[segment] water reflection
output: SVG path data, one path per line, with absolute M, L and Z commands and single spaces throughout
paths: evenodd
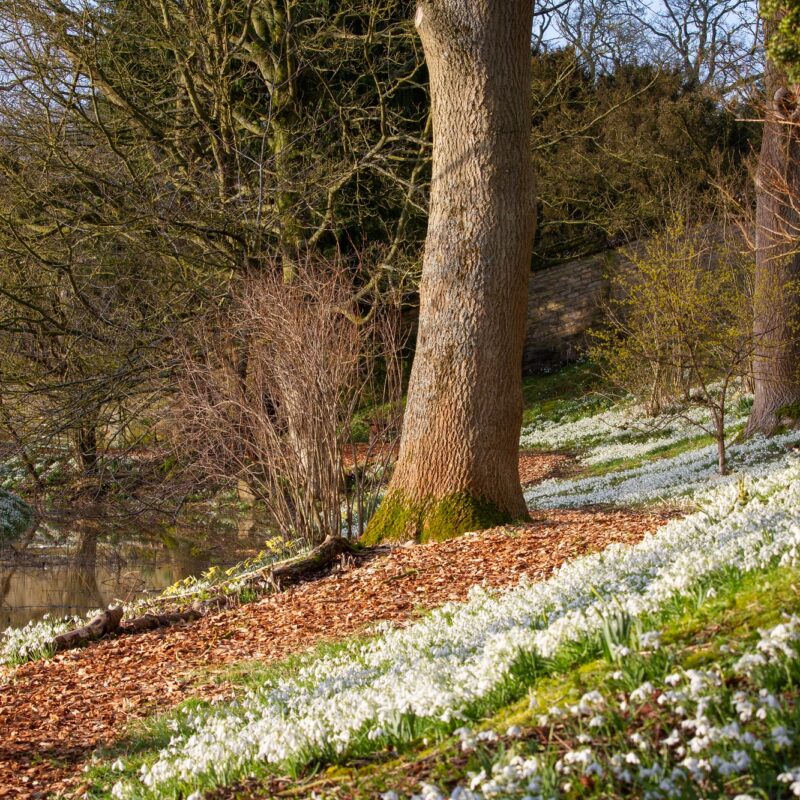
M 185 577 L 198 574 L 212 565 L 230 565 L 257 552 L 264 538 L 264 530 L 252 519 L 244 518 L 229 535 L 219 534 L 209 543 L 207 533 L 182 530 L 166 527 L 125 529 L 93 521 L 81 521 L 62 528 L 50 525 L 41 525 L 10 547 L 0 548 L 0 631 L 8 626 L 20 626 L 47 613 L 58 616 L 84 612 L 106 605 L 116 599 L 128 601 L 147 592 L 158 591 Z

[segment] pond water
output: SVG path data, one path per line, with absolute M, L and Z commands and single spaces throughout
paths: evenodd
M 80 614 L 107 605 L 114 600 L 129 601 L 146 593 L 160 591 L 182 578 L 199 574 L 213 565 L 230 566 L 258 552 L 268 534 L 267 529 L 251 519 L 242 519 L 235 530 L 228 529 L 211 536 L 208 531 L 162 526 L 110 523 L 97 520 L 73 522 L 59 525 L 44 523 L 11 545 L 0 548 L 0 631 L 9 626 L 19 627 L 46 614 L 53 616 Z

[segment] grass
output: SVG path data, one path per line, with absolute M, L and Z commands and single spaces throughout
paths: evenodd
M 649 452 L 641 455 L 628 458 L 620 458 L 597 464 L 584 466 L 576 473 L 577 477 L 596 477 L 610 473 L 639 467 L 648 462 L 672 458 L 681 454 L 713 444 L 716 440 L 710 434 L 703 434 L 694 437 L 690 437 L 655 448 Z
M 477 730 L 505 731 L 511 724 L 532 731 L 541 706 L 564 702 L 594 688 L 606 686 L 617 665 L 608 658 L 610 636 L 624 639 L 649 626 L 662 630 L 670 670 L 677 665 L 692 667 L 728 661 L 734 657 L 725 649 L 733 642 L 737 649 L 753 638 L 757 629 L 776 624 L 784 612 L 800 612 L 800 569 L 784 567 L 742 577 L 735 568 L 702 585 L 691 597 L 673 600 L 658 617 L 646 620 L 620 635 L 621 627 L 610 623 L 605 634 L 574 642 L 546 661 L 533 655 L 521 655 L 508 680 L 493 693 L 465 710 L 464 718 Z M 310 796 L 316 789 L 332 796 L 371 797 L 389 789 L 416 791 L 420 779 L 451 785 L 477 769 L 476 760 L 498 759 L 505 739 L 468 757 L 460 751 L 460 740 L 452 734 L 465 720 L 449 723 L 404 717 L 378 741 L 359 740 L 347 753 L 308 753 L 304 761 L 274 766 L 262 764 L 228 777 L 233 784 L 252 774 L 241 796 Z M 187 712 L 212 713 L 211 705 L 193 699 L 172 712 L 138 724 L 119 745 L 102 753 L 86 775 L 93 797 L 105 797 L 121 774 L 111 766 L 121 757 L 125 761 L 124 773 L 132 777 L 142 764 L 152 762 L 182 724 Z M 255 661 L 236 664 L 216 676 L 242 691 L 255 689 L 295 674 L 299 664 L 310 658 L 342 652 L 355 641 L 321 645 L 309 653 L 267 665 Z M 651 670 L 666 670 L 663 660 L 653 664 L 642 662 L 631 680 L 645 680 Z M 534 733 L 521 746 L 540 747 Z M 288 774 L 290 782 L 275 780 Z M 529 707 L 529 697 L 535 697 L 533 708 Z
M 528 425 L 538 420 L 557 422 L 571 421 L 607 409 L 612 403 L 610 397 L 601 393 L 606 387 L 595 366 L 591 361 L 585 360 L 564 367 L 556 371 L 537 374 L 523 378 L 523 425 Z

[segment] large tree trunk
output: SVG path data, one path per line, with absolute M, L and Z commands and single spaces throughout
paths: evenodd
M 530 147 L 531 0 L 419 0 L 415 21 L 423 44 L 430 75 L 434 145 L 430 211 L 420 292 L 420 322 L 398 461 L 387 495 L 364 534 L 368 543 L 388 539 L 438 539 L 528 516 L 518 474 L 518 443 L 522 413 L 521 368 L 531 250 L 535 223 L 534 187 Z
M 800 400 L 800 348 L 798 344 L 800 309 L 796 282 L 800 279 L 800 130 L 800 109 L 796 95 L 788 90 L 785 77 L 775 65 L 767 61 L 766 76 L 768 104 L 756 183 L 757 198 L 756 221 L 756 268 L 754 310 L 755 355 L 753 363 L 755 398 L 747 429 L 748 436 L 758 432 L 771 435 L 781 423 L 782 416 L 797 417 Z

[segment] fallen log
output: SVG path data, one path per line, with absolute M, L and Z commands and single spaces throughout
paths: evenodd
M 119 627 L 123 614 L 123 606 L 108 609 L 84 626 L 80 628 L 60 634 L 54 638 L 53 643 L 56 652 L 84 645 L 116 631 Z
M 83 627 L 56 636 L 53 641 L 55 652 L 81 646 L 113 633 L 130 634 L 142 632 L 183 622 L 196 621 L 210 611 L 227 605 L 231 600 L 224 595 L 195 603 L 186 610 L 160 613 L 150 612 L 121 623 L 124 609 L 120 606 L 107 610 Z M 287 586 L 318 577 L 329 570 L 334 563 L 343 557 L 356 555 L 361 550 L 346 538 L 329 536 L 309 553 L 267 568 L 257 576 L 252 576 L 248 582 L 252 585 L 263 583 L 277 592 Z
M 119 633 L 137 633 L 175 624 L 182 622 L 188 622 L 196 620 L 203 616 L 203 612 L 193 607 L 185 611 L 181 612 L 164 613 L 160 614 L 151 612 L 124 622 L 119 629 Z
M 359 552 L 359 548 L 347 539 L 339 536 L 328 536 L 322 543 L 310 551 L 308 555 L 289 560 L 271 568 L 269 572 L 269 577 L 275 586 L 279 590 L 291 584 L 316 577 L 343 556 L 354 555 Z

